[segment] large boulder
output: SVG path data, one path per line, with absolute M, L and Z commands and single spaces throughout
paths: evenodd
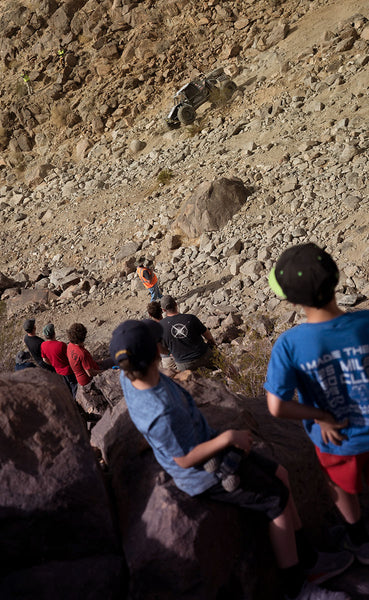
M 53 167 L 50 163 L 35 164 L 33 163 L 27 170 L 25 175 L 25 179 L 30 187 L 34 187 L 39 185 L 45 178 L 49 172 Z
M 91 442 L 102 450 L 112 476 L 112 484 L 117 505 L 123 546 L 130 574 L 130 599 L 135 600 L 216 600 L 221 592 L 227 597 L 238 598 L 241 589 L 245 598 L 255 598 L 265 571 L 270 575 L 264 587 L 265 598 L 272 598 L 276 583 L 276 574 L 265 525 L 259 518 L 233 507 L 197 498 L 191 498 L 179 490 L 157 464 L 149 446 L 130 421 L 124 399 L 111 411 L 107 411 L 92 431 Z
M 45 372 L 41 369 L 28 369 L 17 373 L 0 375 L 0 438 L 1 458 L 0 481 L 0 532 L 1 570 L 0 597 L 7 600 L 33 598 L 61 600 L 66 598 L 75 599 L 83 597 L 92 600 L 115 598 L 118 592 L 122 592 L 122 567 L 124 563 L 102 474 L 90 445 L 85 427 L 65 384 L 58 375 Z
M 34 307 L 42 307 L 49 306 L 51 302 L 59 298 L 54 293 L 47 289 L 26 288 L 20 290 L 20 293 L 7 300 L 7 316 L 10 317 L 22 312 L 31 306 Z
M 178 227 L 185 232 L 188 237 L 196 237 L 207 231 L 216 231 L 221 229 L 243 205 L 246 201 L 249 194 L 248 190 L 240 179 L 236 178 L 231 179 L 221 178 L 211 182 L 204 182 L 200 184 L 191 197 L 182 208 L 181 213 L 174 226 Z

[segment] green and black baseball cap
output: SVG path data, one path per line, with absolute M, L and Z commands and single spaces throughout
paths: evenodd
M 284 251 L 269 275 L 268 281 L 271 288 L 279 297 L 286 299 L 291 303 L 320 308 L 328 303 L 333 297 L 335 288 L 339 279 L 339 273 L 337 265 L 330 255 L 312 242 L 291 247 Z

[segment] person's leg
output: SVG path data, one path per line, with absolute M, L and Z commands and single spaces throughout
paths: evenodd
M 74 374 L 69 374 L 71 375 L 64 376 L 67 378 L 69 387 L 72 394 L 73 399 L 77 398 L 76 397 L 78 386 L 78 384 L 76 378 Z
M 328 483 L 330 490 L 332 498 L 337 508 L 342 515 L 346 522 L 350 524 L 356 523 L 361 517 L 361 510 L 358 495 L 349 493 L 344 490 L 330 479 L 328 479 Z
M 209 490 L 210 496 L 215 500 L 232 503 L 241 507 L 264 513 L 269 522 L 269 532 L 273 550 L 279 567 L 286 568 L 298 563 L 298 559 L 295 538 L 295 529 L 302 526 L 290 491 L 287 472 L 283 467 L 255 452 L 251 451 L 242 461 L 239 468 L 240 484 L 238 488 L 232 492 L 226 492 L 219 486 L 215 491 Z
M 327 477 L 327 480 L 332 498 L 335 504 L 345 521 L 346 538 L 342 540 L 342 546 L 353 552 L 358 560 L 364 564 L 369 564 L 369 537 L 361 511 L 358 494 L 362 491 L 362 479 L 366 472 L 369 462 L 369 452 L 350 456 L 340 456 L 322 453 L 316 447 L 316 452 L 320 463 Z
M 156 301 L 163 297 L 159 288 L 158 283 L 155 284 L 155 285 L 150 288 L 149 287 L 150 298 L 151 296 L 151 301 Z
M 278 566 L 281 569 L 285 569 L 298 563 L 297 547 L 296 546 L 294 520 L 291 508 L 288 504 L 287 506 L 281 515 L 274 519 L 269 525 L 269 533 L 271 542 Z
M 303 588 L 312 584 L 320 584 L 345 571 L 353 563 L 353 555 L 349 552 L 329 553 L 317 552 L 310 542 L 303 528 L 292 494 L 289 482 L 288 472 L 279 464 L 275 475 L 280 478 L 289 491 L 288 503 L 283 513 L 269 524 L 270 537 L 277 563 L 280 569 L 283 588 L 289 598 L 300 597 L 300 593 L 304 594 Z
M 286 471 L 274 462 L 259 454 L 252 451 L 241 463 L 239 473 L 241 479 L 239 487 L 232 492 L 225 492 L 220 483 L 208 492 L 210 497 L 215 500 L 235 504 L 241 507 L 264 513 L 269 522 L 269 534 L 272 547 L 280 573 L 282 586 L 285 594 L 290 598 L 296 598 L 304 585 L 305 575 L 302 567 L 299 562 L 295 538 L 295 528 L 300 523 L 296 516 L 297 512 L 285 481 L 289 481 Z
M 288 473 L 286 469 L 279 464 L 275 474 L 282 481 L 289 491 L 289 495 L 288 504 L 293 522 L 295 531 L 300 529 L 302 526 L 301 520 L 298 513 L 294 500 L 291 490 Z

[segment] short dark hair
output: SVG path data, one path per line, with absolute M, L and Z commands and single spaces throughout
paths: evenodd
M 80 344 L 84 342 L 87 334 L 87 330 L 85 326 L 81 323 L 73 323 L 67 332 L 68 337 L 71 343 Z
M 163 318 L 163 313 L 162 308 L 159 301 L 151 301 L 147 306 L 147 311 L 150 317 L 160 320 Z
M 28 333 L 32 333 L 35 327 L 35 319 L 26 319 L 23 325 L 24 330 Z
M 123 370 L 126 377 L 131 381 L 145 377 L 149 369 L 150 365 L 148 365 L 140 369 L 134 368 L 129 358 L 124 358 L 118 362 L 119 367 Z

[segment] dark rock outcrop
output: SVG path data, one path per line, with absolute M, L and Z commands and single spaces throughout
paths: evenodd
M 0 272 L 0 295 L 5 289 L 13 287 L 16 283 L 15 281 L 4 274 Z
M 37 369 L 29 369 L 15 374 L 0 374 L 0 437 L 1 459 L 0 482 L 0 532 L 1 572 L 0 595 L 1 599 L 51 598 L 55 600 L 84 598 L 115 598 L 118 591 L 124 597 L 122 583 L 122 567 L 124 563 L 103 478 L 91 448 L 85 427 L 80 418 L 75 404 L 60 377 Z

